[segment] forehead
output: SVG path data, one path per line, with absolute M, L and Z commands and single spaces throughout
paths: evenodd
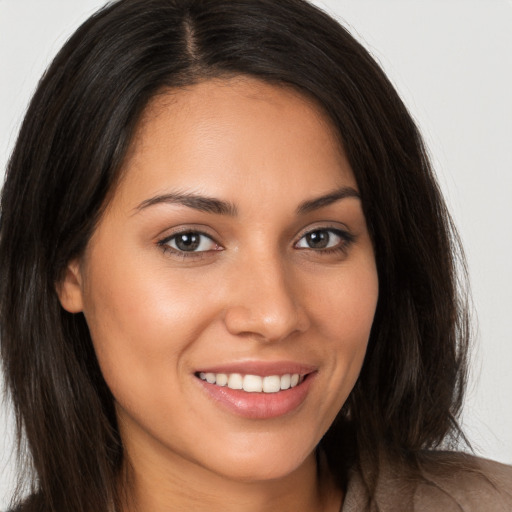
M 230 78 L 219 78 L 201 81 L 187 87 L 161 90 L 149 103 L 140 119 L 133 143 L 133 149 L 140 149 L 140 145 L 148 141 L 148 136 L 154 143 L 154 133 L 162 123 L 167 123 L 171 115 L 174 119 L 176 127 L 181 133 L 185 127 L 193 127 L 199 131 L 215 118 L 217 122 L 221 120 L 227 123 L 239 120 L 243 115 L 250 116 L 254 128 L 265 126 L 268 132 L 268 124 L 284 117 L 289 121 L 306 122 L 310 126 L 328 133 L 331 141 L 341 146 L 341 139 L 328 116 L 317 102 L 291 86 L 279 84 L 271 84 L 258 79 L 246 76 L 238 76 Z M 245 125 L 239 127 L 241 132 L 247 125 L 247 118 Z M 222 128 L 218 124 L 217 129 Z
M 295 183 L 321 194 L 326 187 L 355 185 L 351 169 L 347 162 L 338 134 L 327 116 L 316 103 L 291 87 L 270 84 L 250 77 L 238 77 L 204 81 L 189 87 L 164 91 L 155 96 L 143 113 L 124 167 L 121 188 L 129 183 L 131 188 L 140 192 L 149 186 L 155 187 L 202 188 L 209 194 L 222 195 L 228 186 L 250 186 L 251 182 L 265 180 L 273 187 L 286 187 L 291 193 Z
M 156 118 L 165 113 L 171 111 L 173 115 L 193 116 L 193 122 L 212 116 L 228 118 L 232 115 L 255 112 L 266 106 L 272 106 L 275 114 L 280 115 L 284 114 L 288 115 L 295 114 L 297 119 L 305 116 L 310 117 L 311 121 L 323 126 L 323 129 L 330 131 L 332 136 L 337 137 L 336 132 L 328 116 L 323 110 L 316 100 L 299 91 L 290 85 L 270 83 L 254 77 L 241 75 L 230 77 L 222 77 L 202 80 L 194 84 L 178 88 L 163 89 L 149 102 L 140 119 L 135 142 L 140 142 L 149 124 L 153 124 Z M 272 109 L 267 109 L 262 117 L 268 118 Z

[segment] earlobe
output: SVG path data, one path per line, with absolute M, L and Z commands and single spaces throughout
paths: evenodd
M 77 259 L 70 261 L 64 272 L 60 281 L 56 283 L 56 291 L 62 306 L 65 310 L 71 313 L 80 313 L 83 309 L 82 283 L 79 260 Z

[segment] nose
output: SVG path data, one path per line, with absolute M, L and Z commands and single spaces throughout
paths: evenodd
M 283 340 L 294 334 L 306 331 L 309 327 L 310 322 L 297 280 L 279 257 L 253 258 L 237 266 L 230 278 L 231 283 L 229 304 L 225 311 L 224 321 L 227 329 L 233 335 L 253 337 L 262 341 L 275 342 Z

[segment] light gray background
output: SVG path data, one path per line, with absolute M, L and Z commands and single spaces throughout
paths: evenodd
M 470 387 L 464 414 L 464 426 L 478 454 L 512 464 L 512 461 L 512 276 L 512 0 L 319 0 L 315 2 L 338 17 L 380 62 L 398 89 L 422 129 L 433 158 L 440 182 L 460 230 L 469 262 L 475 308 L 478 314 L 478 336 L 474 354 Z M 28 101 L 41 74 L 52 57 L 71 33 L 86 17 L 103 4 L 105 0 L 0 0 L 0 170 L 2 174 Z M 12 430 L 8 410 L 5 406 L 0 409 L 0 510 L 6 506 L 12 474 L 11 448 Z

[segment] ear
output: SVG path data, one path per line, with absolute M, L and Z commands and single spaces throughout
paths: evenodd
M 56 291 L 62 306 L 65 310 L 71 313 L 80 313 L 83 309 L 83 298 L 82 279 L 80 269 L 80 263 L 78 259 L 76 259 L 69 262 L 60 281 L 56 283 Z

